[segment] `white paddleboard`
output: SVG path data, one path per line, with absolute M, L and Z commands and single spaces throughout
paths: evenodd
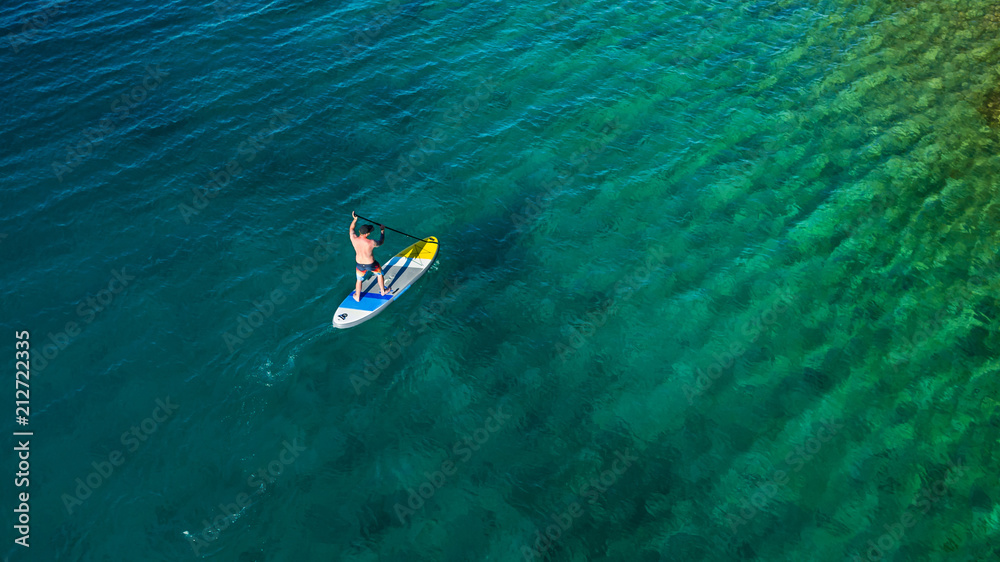
M 384 282 L 387 292 L 384 296 L 380 295 L 377 276 L 372 275 L 362 283 L 362 296 L 359 302 L 355 300 L 353 290 L 344 300 L 337 309 L 333 318 L 333 326 L 337 328 L 349 328 L 362 323 L 374 317 L 394 301 L 428 270 L 436 257 L 439 245 L 435 237 L 430 237 L 423 241 L 418 241 L 397 254 L 381 266 L 384 277 Z

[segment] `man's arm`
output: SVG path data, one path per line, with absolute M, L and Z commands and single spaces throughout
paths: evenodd
M 381 246 L 384 240 L 384 226 L 380 225 L 379 225 L 381 230 L 380 231 L 380 238 L 376 241 L 375 242 L 375 247 Z
M 357 215 L 352 211 L 352 215 L 353 219 L 350 225 L 350 229 L 349 234 L 352 240 L 357 237 L 355 230 L 356 223 L 358 219 Z

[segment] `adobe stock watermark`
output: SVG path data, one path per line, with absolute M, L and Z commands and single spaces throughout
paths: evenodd
M 544 191 L 540 195 L 524 198 L 525 203 L 520 212 L 516 212 L 509 215 L 516 230 L 521 233 L 529 231 L 534 224 L 532 220 L 540 216 L 543 211 L 548 208 L 559 195 L 566 193 L 566 189 L 574 182 L 578 174 L 587 170 L 594 159 L 605 151 L 610 144 L 619 137 L 622 132 L 618 118 L 605 123 L 597 133 L 601 136 L 596 140 L 591 142 L 585 147 L 574 151 L 569 158 L 567 173 L 557 175 L 556 179 L 548 181 L 543 184 Z
M 681 387 L 690 405 L 694 404 L 695 399 L 706 391 L 749 350 L 749 346 L 758 340 L 763 331 L 775 323 L 781 313 L 785 312 L 793 299 L 793 294 L 788 288 L 784 288 L 779 291 L 779 297 L 763 312 L 745 323 L 741 329 L 741 334 L 748 339 L 748 343 L 737 341 L 732 343 L 728 351 L 713 354 L 714 362 L 704 370 L 698 369 L 694 388 L 686 383 Z
M 622 305 L 631 299 L 642 284 L 648 282 L 650 278 L 672 254 L 661 247 L 653 247 L 641 265 L 632 268 L 629 273 L 615 283 L 611 296 L 603 301 L 596 307 L 586 313 L 584 318 L 579 318 L 573 315 L 564 318 L 565 323 L 561 332 L 570 332 L 566 338 L 556 342 L 554 349 L 563 362 L 573 355 L 584 346 L 587 340 L 595 334 L 597 330 L 605 325 L 608 320 L 619 313 Z
M 950 314 L 947 308 L 940 308 L 932 319 L 922 322 L 909 338 L 901 337 L 903 346 L 890 352 L 886 359 L 896 373 L 901 365 L 909 362 L 917 347 L 925 343 L 944 327 L 944 323 Z M 971 303 L 975 295 L 989 290 L 989 281 L 985 274 L 998 274 L 997 266 L 993 264 L 990 268 L 968 279 L 962 285 L 949 287 L 946 293 L 949 304 L 953 304 L 959 312 Z
M 194 534 L 184 531 L 184 535 L 197 557 L 201 550 L 220 538 L 222 532 L 226 530 L 240 518 L 245 510 L 252 506 L 255 501 L 255 497 L 263 495 L 268 485 L 273 484 L 286 468 L 292 465 L 307 448 L 298 444 L 295 438 L 290 442 L 286 440 L 282 442 L 283 448 L 276 457 L 265 465 L 261 466 L 247 478 L 247 486 L 254 490 L 250 493 L 241 492 L 236 495 L 232 502 L 223 502 L 218 504 L 218 514 L 210 520 L 208 516 L 202 520 L 203 527 L 200 533 Z
M 400 4 L 399 0 L 391 0 L 383 9 L 371 16 L 367 22 L 363 25 L 354 29 L 349 33 L 350 39 L 340 44 L 342 57 L 347 58 L 355 54 L 365 47 L 369 47 L 374 44 L 374 40 L 380 35 L 383 27 L 390 23 L 394 16 L 399 12 Z
M 989 424 L 996 429 L 1000 429 L 1000 402 L 993 398 L 984 394 L 979 400 L 977 407 L 982 413 L 982 420 L 989 420 Z M 980 395 L 981 387 L 975 387 L 972 393 L 973 400 Z
M 320 265 L 328 261 L 340 244 L 333 241 L 332 235 L 328 234 L 318 242 L 310 255 L 302 259 L 300 263 L 285 270 L 281 275 L 282 285 L 274 289 L 259 299 L 252 301 L 253 310 L 248 313 L 237 318 L 233 332 L 227 330 L 223 332 L 222 338 L 230 354 L 234 353 L 238 346 L 242 345 L 263 323 L 273 315 L 278 306 L 284 303 L 288 296 L 295 292 L 310 276 L 318 270 Z
M 179 204 L 177 208 L 185 222 L 189 224 L 192 216 L 198 215 L 200 211 L 205 209 L 211 200 L 216 198 L 232 182 L 244 172 L 246 168 L 272 141 L 275 133 L 291 123 L 297 117 L 284 110 L 275 109 L 268 123 L 256 132 L 246 136 L 239 144 L 236 149 L 236 154 L 222 167 L 217 170 L 211 170 L 208 174 L 208 182 L 200 189 L 192 187 L 191 192 L 193 196 L 190 205 L 183 203 Z
M 578 498 L 567 505 L 561 512 L 549 514 L 553 523 L 546 526 L 544 530 L 536 529 L 534 541 L 531 545 L 522 545 L 521 554 L 526 562 L 537 559 L 544 560 L 547 553 L 573 525 L 575 520 L 583 516 L 585 511 L 581 503 L 584 497 L 588 498 L 588 503 L 593 505 L 606 493 L 608 489 L 615 485 L 619 480 L 638 458 L 632 455 L 630 449 L 626 449 L 625 453 L 615 450 L 615 457 L 609 468 L 605 470 L 582 485 L 577 493 Z
M 101 143 L 106 137 L 117 129 L 119 123 L 130 115 L 130 111 L 136 108 L 147 100 L 151 92 L 155 91 L 169 74 L 161 70 L 158 65 L 146 65 L 144 75 L 137 84 L 112 100 L 109 107 L 112 116 L 100 119 L 97 126 L 85 129 L 82 134 L 83 138 L 66 149 L 66 159 L 64 164 L 53 159 L 52 164 L 52 171 L 61 184 L 64 176 L 75 169 L 93 154 L 95 145 Z
M 61 497 L 65 508 L 69 515 L 87 499 L 111 477 L 117 467 L 122 466 L 126 460 L 126 454 L 117 449 L 109 453 L 106 460 L 95 461 L 90 464 L 95 470 L 82 478 L 76 478 L 77 485 L 73 494 L 63 493 Z M 149 416 L 123 433 L 120 438 L 121 444 L 126 448 L 128 453 L 134 453 L 167 421 L 179 407 L 168 396 L 164 399 L 156 399 L 154 408 Z
M 56 0 L 33 12 L 20 20 L 21 28 L 17 35 L 9 32 L 6 37 L 12 50 L 17 55 L 20 51 L 22 46 L 27 44 L 42 30 L 48 27 L 54 17 L 59 14 L 63 6 L 67 4 L 69 0 Z
M 768 506 L 782 488 L 786 487 L 790 481 L 789 476 L 802 470 L 804 466 L 818 455 L 824 444 L 830 442 L 844 427 L 843 422 L 835 419 L 828 419 L 820 422 L 820 426 L 785 456 L 783 466 L 773 470 L 769 478 L 755 488 L 753 492 L 739 501 L 736 513 L 727 511 L 725 516 L 731 532 L 736 535 L 740 527 L 749 523 L 757 514 Z
M 863 561 L 876 562 L 883 559 L 900 545 L 908 529 L 916 525 L 919 515 L 927 514 L 935 504 L 947 495 L 951 486 L 960 478 L 964 476 L 967 468 L 962 466 L 962 459 L 958 459 L 957 465 L 949 460 L 949 467 L 946 471 L 944 478 L 939 479 L 920 491 L 917 496 L 903 512 L 897 520 L 882 526 L 887 531 L 875 539 L 868 540 L 863 553 L 854 552 L 846 559 L 851 562 L 859 562 Z
M 481 103 L 490 100 L 497 85 L 493 81 L 493 75 L 485 79 L 480 81 L 474 92 L 468 95 L 460 102 L 454 102 L 442 109 L 444 125 L 435 126 L 429 136 L 420 140 L 415 149 L 399 155 L 396 172 L 386 171 L 384 175 L 390 193 L 394 192 L 402 183 L 413 175 L 416 170 L 425 164 L 427 156 L 447 140 L 480 109 Z
M 583 0 L 560 0 L 554 5 L 547 9 L 544 14 L 545 23 L 555 23 L 563 21 L 569 16 L 575 14 L 575 10 L 581 8 L 583 4 Z
M 238 0 L 216 0 L 212 5 L 214 13 L 217 17 L 221 18 L 231 11 L 238 4 Z
M 380 377 L 383 372 L 415 341 L 415 334 L 421 334 L 429 330 L 431 325 L 445 312 L 447 305 L 454 301 L 454 297 L 457 293 L 458 287 L 451 282 L 450 278 L 446 277 L 443 282 L 444 286 L 437 298 L 432 299 L 428 302 L 421 305 L 419 309 L 408 317 L 409 327 L 405 326 L 395 331 L 391 337 L 380 346 L 382 352 L 375 352 L 370 358 L 363 361 L 362 375 L 352 374 L 350 381 L 356 393 L 359 397 L 363 389 L 369 386 Z
M 106 287 L 101 289 L 94 296 L 89 294 L 78 303 L 75 310 L 83 325 L 75 321 L 66 322 L 61 331 L 47 334 L 48 341 L 31 350 L 32 367 L 37 374 L 43 372 L 51 361 L 63 351 L 81 334 L 84 327 L 90 324 L 115 301 L 116 297 L 125 291 L 136 277 L 127 273 L 127 266 L 120 269 L 111 270 L 111 276 Z
M 418 511 L 422 510 L 426 501 L 431 499 L 435 495 L 436 491 L 445 485 L 450 477 L 456 474 L 460 466 L 468 462 L 472 457 L 474 452 L 480 450 L 482 446 L 490 440 L 492 435 L 500 431 L 511 417 L 509 413 L 504 413 L 502 405 L 495 410 L 491 408 L 488 411 L 489 415 L 485 420 L 482 427 L 477 428 L 469 434 L 463 436 L 461 440 L 455 442 L 452 448 L 453 457 L 449 457 L 442 461 L 438 470 L 432 473 L 424 472 L 425 480 L 415 488 L 407 487 L 408 497 L 406 505 L 397 502 L 393 507 L 400 524 L 405 524 L 406 517 L 411 517 Z

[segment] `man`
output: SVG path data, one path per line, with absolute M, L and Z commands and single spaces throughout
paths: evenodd
M 350 236 L 352 244 L 356 251 L 356 289 L 353 296 L 356 301 L 360 301 L 362 281 L 369 270 L 377 276 L 381 296 L 386 294 L 381 266 L 373 257 L 373 249 L 381 245 L 384 240 L 384 226 L 380 225 L 380 238 L 376 241 L 368 239 L 368 234 L 373 231 L 373 226 L 368 224 L 359 227 L 360 236 L 355 234 L 355 228 L 358 217 L 352 210 L 353 221 L 350 226 Z

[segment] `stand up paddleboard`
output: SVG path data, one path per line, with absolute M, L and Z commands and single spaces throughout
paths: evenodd
M 387 292 L 385 296 L 380 295 L 377 277 L 373 275 L 362 283 L 362 296 L 359 302 L 354 299 L 354 291 L 351 292 L 339 306 L 333 318 L 333 326 L 337 328 L 348 328 L 362 323 L 374 317 L 394 301 L 428 270 L 435 259 L 439 246 L 435 237 L 430 237 L 425 240 L 418 241 L 397 254 L 382 266 L 385 287 Z

